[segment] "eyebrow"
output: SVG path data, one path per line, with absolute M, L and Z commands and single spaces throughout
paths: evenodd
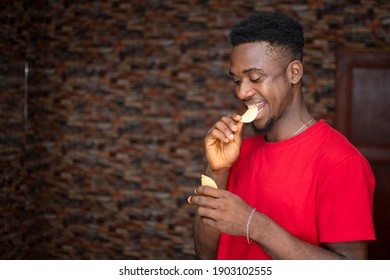
M 253 67 L 251 68 L 245 69 L 241 71 L 242 74 L 246 74 L 250 72 L 264 71 L 260 68 Z M 229 70 L 229 75 L 231 76 L 235 76 L 234 73 L 231 72 L 231 70 Z

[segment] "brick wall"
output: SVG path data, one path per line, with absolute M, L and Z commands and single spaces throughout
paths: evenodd
M 192 222 L 193 210 L 185 201 L 198 184 L 204 165 L 202 141 L 206 130 L 222 115 L 241 109 L 234 96 L 233 85 L 227 74 L 230 47 L 227 38 L 228 29 L 248 13 L 254 11 L 281 11 L 297 18 L 304 24 L 306 39 L 304 93 L 311 111 L 318 118 L 334 123 L 335 50 L 342 47 L 355 48 L 384 48 L 389 46 L 390 8 L 386 1 L 302 1 L 301 5 L 293 1 L 118 1 L 83 1 L 18 0 L 0 2 L 0 249 L 0 259 L 44 258 L 63 259 L 193 259 Z M 24 65 L 29 64 L 28 84 L 25 83 Z M 24 96 L 27 84 L 28 99 Z M 27 120 L 23 117 L 28 108 Z

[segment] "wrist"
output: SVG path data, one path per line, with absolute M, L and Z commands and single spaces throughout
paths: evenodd
M 221 176 L 225 176 L 230 174 L 230 168 L 221 169 L 219 170 L 215 170 L 210 167 L 210 165 L 207 165 L 206 171 L 206 175 L 211 176 L 216 176 L 220 177 Z
M 207 166 L 205 173 L 205 174 L 213 179 L 216 183 L 219 189 L 227 189 L 227 184 L 230 173 L 230 168 L 219 170 L 212 170 L 210 166 Z

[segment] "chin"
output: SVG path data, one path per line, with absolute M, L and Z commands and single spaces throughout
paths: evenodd
M 271 118 L 267 120 L 265 124 L 261 126 L 261 124 L 255 124 L 255 122 L 252 122 L 252 128 L 255 134 L 257 135 L 261 134 L 265 135 L 267 132 L 271 130 L 274 124 L 274 118 Z

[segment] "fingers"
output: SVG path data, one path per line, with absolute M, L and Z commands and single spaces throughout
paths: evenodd
M 215 205 L 215 200 L 220 197 L 219 193 L 223 190 L 218 190 L 212 187 L 206 186 L 200 186 L 195 189 L 195 196 L 189 196 L 187 200 L 189 204 L 195 204 L 204 207 L 213 208 Z
M 209 136 L 219 140 L 228 143 L 226 142 L 232 141 L 234 140 L 237 134 L 241 134 L 243 123 L 239 122 L 241 118 L 241 116 L 237 114 L 222 117 L 220 121 L 217 122 L 209 132 L 208 135 Z
M 198 196 L 207 196 L 215 198 L 219 198 L 221 195 L 221 191 L 223 190 L 219 190 L 209 186 L 198 186 L 194 191 L 194 193 Z
M 194 205 L 198 206 L 196 209 L 197 213 L 202 219 L 203 223 L 216 227 L 214 226 L 216 217 L 218 217 L 217 210 L 219 208 L 218 203 L 218 195 L 215 195 L 214 191 L 218 192 L 218 190 L 208 186 L 201 186 L 195 189 L 195 195 L 188 197 L 188 203 Z
M 236 137 L 241 137 L 243 129 L 244 123 L 242 122 L 238 122 L 237 125 L 238 129 L 236 133 Z

